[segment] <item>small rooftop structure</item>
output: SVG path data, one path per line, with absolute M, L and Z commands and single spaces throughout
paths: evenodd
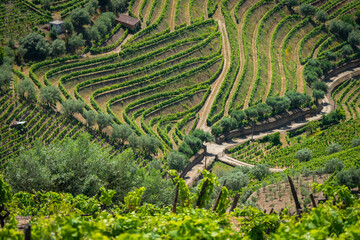
M 140 20 L 137 19 L 130 16 L 124 14 L 120 14 L 118 18 L 115 19 L 115 23 L 117 24 L 119 23 L 134 31 L 137 31 L 140 27 Z
M 56 20 L 49 23 L 49 30 L 52 30 L 50 29 L 55 28 L 56 32 L 59 34 L 65 31 L 64 26 L 64 22 L 59 20 Z

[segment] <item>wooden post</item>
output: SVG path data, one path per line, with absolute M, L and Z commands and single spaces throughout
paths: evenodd
M 5 219 L 10 215 L 10 213 L 6 208 L 5 210 L 4 205 L 0 205 L 0 221 L 1 228 L 4 228 L 5 223 Z M 1 215 L 1 214 L 4 210 L 5 214 L 3 215 Z
M 270 212 L 268 213 L 271 214 L 274 212 L 274 208 L 271 208 Z
M 292 195 L 295 203 L 295 205 L 297 212 L 301 211 L 301 206 L 298 199 L 296 191 L 291 178 L 288 176 L 289 183 L 291 188 Z
M 208 184 L 208 180 L 206 178 L 205 182 L 204 182 L 198 198 L 197 200 L 196 207 L 199 207 L 201 203 L 201 200 L 204 194 L 205 194 L 206 188 Z
M 238 201 L 240 197 L 240 194 L 239 193 L 235 193 L 237 194 L 235 195 L 233 203 L 229 211 L 230 212 L 231 212 L 236 208 Z
M 281 208 L 280 213 L 279 211 L 279 216 L 280 216 L 284 209 L 285 208 Z
M 220 191 L 218 195 L 214 205 L 212 211 L 216 211 L 216 209 L 217 207 L 222 194 L 222 189 L 226 183 L 226 179 L 221 186 Z
M 313 195 L 311 192 L 310 197 L 311 201 L 314 208 L 318 207 L 317 206 Z
M 24 239 L 27 240 L 31 240 L 31 225 L 29 224 L 27 224 L 24 229 Z
M 178 200 L 178 196 L 179 188 L 178 190 L 178 185 L 177 183 L 176 188 L 175 199 L 174 199 L 172 211 L 174 213 L 176 213 L 177 202 Z

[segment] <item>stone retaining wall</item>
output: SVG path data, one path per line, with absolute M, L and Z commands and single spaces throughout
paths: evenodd
M 180 175 L 181 178 L 184 178 L 188 171 L 190 171 L 195 165 L 200 163 L 206 154 L 206 147 L 207 146 L 203 145 L 203 148 L 199 150 L 196 154 L 189 159 L 189 163 L 187 164 L 183 170 Z

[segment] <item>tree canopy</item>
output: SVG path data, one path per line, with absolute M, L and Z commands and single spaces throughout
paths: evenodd
M 59 90 L 55 86 L 51 85 L 48 86 L 42 87 L 40 90 L 40 98 L 41 102 L 47 105 L 53 105 L 62 98 Z
M 300 5 L 300 13 L 305 16 L 313 16 L 316 12 L 317 8 L 314 6 L 310 4 L 305 4 L 307 3 Z
M 26 48 L 26 52 L 24 57 L 31 60 L 41 59 L 46 58 L 49 54 L 51 49 L 50 45 L 43 37 L 43 36 L 35 32 L 29 34 L 20 40 L 20 44 L 25 50 Z
M 187 157 L 183 154 L 181 152 L 175 151 L 173 151 L 169 153 L 167 160 L 170 168 L 175 170 L 180 171 L 184 168 L 189 161 Z
M 63 102 L 62 103 L 63 108 L 65 113 L 69 115 L 73 115 L 75 113 L 82 113 L 84 108 L 85 104 L 83 101 L 79 100 L 72 99 L 68 99 Z
M 286 97 L 273 96 L 275 97 L 269 97 L 266 99 L 266 103 L 273 108 L 274 111 L 278 113 L 285 111 L 288 109 L 289 109 L 291 102 L 289 98 L 285 96 Z
M 88 11 L 86 9 L 82 8 L 77 8 L 70 13 L 70 18 L 71 18 L 74 25 L 78 27 L 82 27 L 82 26 L 90 23 L 90 15 Z
M 296 157 L 299 161 L 303 162 L 306 162 L 310 160 L 311 159 L 313 154 L 311 150 L 307 148 L 303 148 L 303 149 L 297 151 L 295 155 L 295 159 Z
M 20 99 L 21 98 L 27 99 L 31 101 L 36 101 L 36 92 L 34 83 L 28 78 L 22 79 L 19 83 L 17 88 Z
M 128 139 L 133 132 L 134 134 L 134 130 L 133 130 L 130 125 L 126 124 L 119 125 L 115 124 L 113 126 L 112 137 L 121 141 L 121 145 L 122 143 L 123 145 L 124 141 L 128 140 Z

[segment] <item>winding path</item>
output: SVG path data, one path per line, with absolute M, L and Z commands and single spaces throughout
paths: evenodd
M 171 9 L 171 15 L 169 24 L 170 28 L 170 30 L 171 32 L 175 30 L 175 18 L 176 8 L 177 2 L 176 0 L 172 0 Z
M 230 46 L 229 40 L 225 25 L 221 19 L 217 19 L 219 27 L 219 29 L 222 35 L 222 50 L 224 59 L 224 63 L 223 68 L 221 73 L 214 83 L 211 87 L 211 92 L 206 100 L 204 105 L 198 114 L 199 114 L 199 121 L 197 125 L 197 128 L 203 129 L 205 131 L 210 132 L 211 128 L 207 126 L 206 121 L 211 109 L 211 107 L 220 89 L 221 85 L 224 80 L 230 66 L 231 51 Z
M 256 42 L 257 42 L 257 35 L 259 27 L 261 23 L 261 19 L 256 25 L 252 36 L 252 40 L 251 47 L 253 62 L 253 73 L 252 80 L 248 89 L 248 93 L 246 96 L 244 104 L 244 108 L 248 108 L 249 106 L 250 97 L 254 96 L 252 94 L 257 75 L 258 67 L 258 58 Z
M 301 127 L 305 125 L 310 121 L 320 120 L 322 117 L 322 115 L 330 113 L 332 110 L 336 109 L 336 105 L 335 101 L 331 98 L 331 94 L 335 88 L 350 78 L 356 76 L 360 75 L 360 66 L 355 68 L 351 68 L 344 71 L 326 79 L 326 82 L 329 87 L 329 90 L 324 99 L 322 99 L 321 103 L 323 107 L 322 111 L 318 114 L 305 120 L 298 121 L 294 122 L 289 122 L 289 124 L 278 128 L 273 130 L 262 132 L 258 134 L 253 137 L 255 139 L 259 139 L 269 134 L 276 132 L 285 132 L 293 130 Z M 241 138 L 235 139 L 218 144 L 213 142 L 205 144 L 207 148 L 207 153 L 202 162 L 194 167 L 193 169 L 186 174 L 184 179 L 189 186 L 192 186 L 201 174 L 201 170 L 208 166 L 216 159 L 227 164 L 231 166 L 244 166 L 253 167 L 254 165 L 243 162 L 233 158 L 225 154 L 225 150 L 228 148 L 231 148 L 237 145 L 245 142 L 252 137 L 248 135 Z M 270 171 L 275 172 L 280 172 L 286 169 L 276 168 L 270 168 Z

